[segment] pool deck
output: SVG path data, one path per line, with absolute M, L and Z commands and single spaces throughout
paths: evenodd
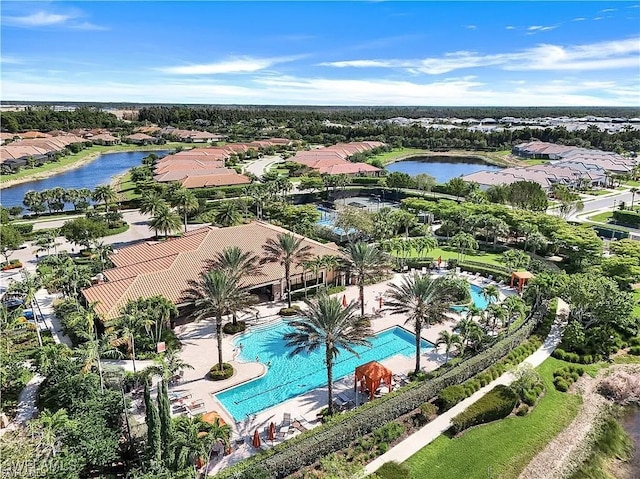
M 180 355 L 183 360 L 193 366 L 193 370 L 185 370 L 182 382 L 170 388 L 173 392 L 183 391 L 192 394 L 192 398 L 204 401 L 203 412 L 218 411 L 227 423 L 233 426 L 234 431 L 232 439 L 233 453 L 211 461 L 207 473 L 212 474 L 257 452 L 251 445 L 251 438 L 256 428 L 261 431 L 273 421 L 277 427 L 282 421 L 284 413 L 290 413 L 292 418 L 303 417 L 313 426 L 317 424 L 315 415 L 327 405 L 327 387 L 320 387 L 237 422 L 214 396 L 217 392 L 262 376 L 266 371 L 265 366 L 257 362 L 239 362 L 234 359 L 238 353 L 233 344 L 233 337 L 225 335 L 223 339 L 223 358 L 234 366 L 235 374 L 229 379 L 217 382 L 206 379 L 206 374 L 217 361 L 217 344 L 213 322 L 190 323 L 177 327 L 175 332 L 184 345 Z M 395 274 L 392 280 L 365 287 L 365 312 L 369 313 L 379 305 L 378 297 L 386 291 L 391 283 L 400 283 L 403 274 Z M 260 317 L 258 322 L 252 314 L 250 323 L 260 325 L 281 320 L 276 313 L 286 304 L 281 302 L 263 304 L 257 307 Z M 372 330 L 376 333 L 395 326 L 404 326 L 405 317 L 384 312 L 372 321 Z M 396 355 L 381 362 L 395 373 L 407 373 L 415 368 L 415 358 Z M 451 312 L 449 321 L 422 330 L 422 338 L 432 343 L 436 342 L 441 330 L 451 330 L 461 315 Z M 445 355 L 434 348 L 423 352 L 421 359 L 421 367 L 429 372 L 445 362 Z M 353 381 L 355 377 L 351 374 L 334 383 L 334 397 L 343 391 L 352 399 L 356 400 Z M 348 286 L 345 292 L 334 295 L 341 298 L 344 294 L 349 302 L 358 299 L 358 286 Z M 502 298 L 514 292 L 502 287 Z M 481 278 L 470 282 L 482 286 Z M 244 444 L 235 444 L 238 438 L 244 438 Z M 412 325 L 405 325 L 405 329 L 412 330 Z M 358 403 L 365 399 L 358 394 Z

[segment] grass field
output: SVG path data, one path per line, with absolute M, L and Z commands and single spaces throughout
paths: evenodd
M 588 190 L 584 192 L 585 194 L 593 196 L 601 196 L 609 194 L 615 193 L 615 191 L 604 189 L 600 189 L 596 190 Z
M 418 149 L 414 148 L 398 148 L 389 152 L 385 152 L 371 157 L 368 161 L 378 160 L 382 161 L 383 165 L 390 163 L 399 159 L 417 155 L 429 153 L 429 150 Z
M 550 357 L 537 369 L 543 378 L 546 388 L 545 394 L 531 413 L 524 417 L 514 416 L 469 430 L 459 437 L 452 439 L 442 435 L 405 462 L 415 479 L 515 479 L 535 455 L 540 451 L 574 419 L 582 401 L 579 396 L 560 392 L 555 389 L 552 382 L 552 371 L 568 363 Z
M 613 213 L 609 211 L 610 212 L 604 212 L 591 216 L 588 217 L 589 220 L 604 223 L 608 223 L 612 217 Z
M 633 187 L 640 187 L 640 181 L 632 180 L 628 180 L 626 181 L 622 181 L 623 185 L 625 185 Z
M 135 192 L 135 183 L 131 180 L 131 176 L 130 172 L 126 172 L 122 177 L 117 180 L 115 185 L 119 194 L 123 200 L 129 200 L 136 199 L 141 196 Z
M 533 166 L 540 165 L 548 163 L 548 161 L 547 160 L 539 159 L 528 159 L 524 160 L 520 160 L 524 167 L 525 166 Z
M 496 265 L 505 266 L 500 260 L 502 254 L 483 252 L 476 252 L 477 254 L 466 253 L 463 260 L 473 261 Z M 436 248 L 421 256 L 431 257 L 436 259 L 441 256 L 443 260 L 453 259 L 457 259 L 458 255 L 456 251 L 447 251 L 440 248 Z M 419 256 L 417 251 L 414 249 L 409 254 L 405 253 L 399 257 L 404 258 L 415 258 Z M 393 256 L 398 256 L 397 252 L 392 252 Z

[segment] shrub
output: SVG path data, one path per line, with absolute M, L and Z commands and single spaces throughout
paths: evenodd
M 223 363 L 223 369 L 224 370 L 220 371 L 217 364 L 212 367 L 209 371 L 209 379 L 216 381 L 227 379 L 233 375 L 234 371 L 233 366 L 228 363 Z
M 438 398 L 436 402 L 437 405 L 440 410 L 445 411 L 449 409 L 468 397 L 464 387 L 461 385 L 454 385 L 445 388 L 438 394 Z
M 278 314 L 281 316 L 289 317 L 292 316 L 296 316 L 300 314 L 300 307 L 296 305 L 294 305 L 290 308 L 281 308 Z
M 535 403 L 537 399 L 538 395 L 535 391 L 525 391 L 523 395 L 522 401 L 528 406 L 533 406 Z
M 519 416 L 523 416 L 527 415 L 529 411 L 529 407 L 525 404 L 524 404 L 520 406 L 516 412 L 516 415 Z
M 401 436 L 404 432 L 404 427 L 400 424 L 396 422 L 391 422 L 373 431 L 373 438 L 378 442 L 391 442 Z
M 246 322 L 244 321 L 238 321 L 235 325 L 233 322 L 229 322 L 223 325 L 223 332 L 227 334 L 235 334 L 246 330 Z
M 13 227 L 22 235 L 27 235 L 33 231 L 34 225 L 30 223 L 23 223 L 19 224 L 12 224 Z
M 510 387 L 503 385 L 498 385 L 466 410 L 452 419 L 452 426 L 453 430 L 456 434 L 470 427 L 506 417 L 511 413 L 518 401 L 518 396 Z
M 629 349 L 629 353 L 633 355 L 637 355 L 640 356 L 640 346 L 634 346 Z
M 580 366 L 568 365 L 557 369 L 553 372 L 554 384 L 558 390 L 562 392 L 566 392 L 570 386 L 574 382 L 581 376 L 584 374 L 584 368 Z
M 376 473 L 376 476 L 380 479 L 411 479 L 411 472 L 409 468 L 403 465 L 396 462 L 387 462 L 380 467 Z
M 3 272 L 4 271 L 15 269 L 22 268 L 22 264 L 19 260 L 15 259 L 11 261 L 7 264 L 6 262 L 2 263 L 2 267 L 0 268 Z
M 554 379 L 554 385 L 558 391 L 563 392 L 567 392 L 569 388 L 569 387 L 563 378 L 559 377 L 558 377 Z
M 428 421 L 429 421 L 435 418 L 437 414 L 438 410 L 434 403 L 426 402 L 420 406 L 420 412 L 423 417 Z

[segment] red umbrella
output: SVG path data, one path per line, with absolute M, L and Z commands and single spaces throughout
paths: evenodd
M 346 295 L 343 295 L 342 301 L 342 305 L 343 307 L 347 307 L 347 304 Z
M 439 255 L 437 262 L 438 269 L 440 266 L 442 261 L 442 257 L 440 256 Z
M 267 439 L 271 441 L 274 441 L 275 439 L 275 423 L 273 422 L 271 422 L 269 427 Z
M 383 298 L 381 295 L 379 298 L 379 308 L 382 309 L 383 303 Z
M 252 440 L 253 447 L 258 448 L 261 446 L 261 440 L 260 438 L 259 431 L 256 429 L 253 436 L 253 442 Z

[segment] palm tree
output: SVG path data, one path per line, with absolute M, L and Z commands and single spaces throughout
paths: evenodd
M 184 219 L 184 231 L 187 232 L 187 218 L 189 214 L 197 210 L 199 206 L 199 202 L 194 193 L 184 188 L 181 188 L 174 193 L 171 201 L 171 205 L 177 208 L 178 212 L 180 212 Z
M 94 253 L 98 258 L 100 262 L 101 267 L 99 272 L 104 272 L 106 265 L 109 260 L 109 256 L 113 251 L 113 246 L 109 244 L 105 244 L 104 241 L 96 241 L 94 248 Z
M 317 262 L 319 263 L 320 267 L 325 269 L 325 273 L 323 276 L 324 286 L 327 287 L 327 276 L 329 271 L 336 271 L 340 265 L 340 257 L 333 255 L 326 255 L 317 258 Z
M 181 218 L 167 206 L 165 206 L 160 208 L 152 218 L 149 224 L 149 226 L 160 232 L 164 233 L 165 238 L 167 238 L 169 233 L 179 230 L 182 224 Z
M 451 349 L 455 346 L 460 350 L 463 348 L 463 343 L 461 337 L 457 334 L 453 333 L 453 334 L 446 330 L 444 330 L 439 333 L 438 339 L 436 343 L 436 347 L 443 345 L 445 346 L 446 361 L 448 361 Z
M 18 291 L 23 294 L 23 298 L 24 304 L 29 306 L 34 313 L 35 318 L 35 310 L 33 307 L 35 296 L 38 290 L 42 287 L 40 279 L 38 275 L 23 271 L 23 279 L 18 282 L 14 282 L 10 287 L 10 291 Z M 36 322 L 35 327 L 38 339 L 39 347 L 43 347 L 39 324 Z
M 470 233 L 460 232 L 454 235 L 450 241 L 451 245 L 457 248 L 458 252 L 458 261 L 464 261 L 464 256 L 467 250 L 478 250 L 478 244 L 474 237 Z
M 250 294 L 239 287 L 236 277 L 224 271 L 212 270 L 201 274 L 199 280 L 190 280 L 188 289 L 183 292 L 181 302 L 188 303 L 194 307 L 194 316 L 195 320 L 214 318 L 216 322 L 216 329 L 218 352 L 218 362 L 219 370 L 223 371 L 222 338 L 222 324 L 223 316 L 250 310 Z
M 35 363 L 38 371 L 41 375 L 45 376 L 61 361 L 71 356 L 72 350 L 67 346 L 63 344 L 53 344 L 49 343 L 41 347 L 37 352 L 35 358 Z
M 324 346 L 325 363 L 327 370 L 327 382 L 328 390 L 327 403 L 329 415 L 333 415 L 333 369 L 334 361 L 340 353 L 339 347 L 357 356 L 358 355 L 352 346 L 371 346 L 367 338 L 373 335 L 367 317 L 355 315 L 356 304 L 352 302 L 344 309 L 338 299 L 330 297 L 323 293 L 314 300 L 306 301 L 307 308 L 301 312 L 301 318 L 288 320 L 288 324 L 296 331 L 285 334 L 284 338 L 287 342 L 287 346 L 293 348 L 289 356 L 294 356 L 302 352 L 312 352 Z
M 416 273 L 403 278 L 401 284 L 392 284 L 385 294 L 388 298 L 385 306 L 393 314 L 403 314 L 407 316 L 405 323 L 412 323 L 415 335 L 416 345 L 416 363 L 415 374 L 420 373 L 420 348 L 422 329 L 436 322 L 440 323 L 447 319 L 446 313 L 459 292 L 468 287 L 465 281 L 452 279 L 444 276 L 433 278 Z
M 482 288 L 480 295 L 490 304 L 499 299 L 500 295 L 500 289 L 495 285 L 491 284 Z
M 236 202 L 230 201 L 226 201 L 221 203 L 216 210 L 214 218 L 216 224 L 225 227 L 235 226 L 242 223 L 242 216 L 240 212 Z
M 155 376 L 161 377 L 163 379 L 168 381 L 182 370 L 187 369 L 195 369 L 191 365 L 182 360 L 174 350 L 168 350 L 153 359 L 154 364 L 145 368 L 144 372 L 148 377 Z
M 140 199 L 139 208 L 140 213 L 145 214 L 155 215 L 158 211 L 168 206 L 167 202 L 164 199 L 157 191 L 153 190 L 146 190 L 142 195 Z
M 229 445 L 232 430 L 229 425 L 221 425 L 219 419 L 215 420 L 214 424 L 210 424 L 202 420 L 202 416 L 190 417 L 183 416 L 176 419 L 174 424 L 173 439 L 170 449 L 173 451 L 173 467 L 177 470 L 182 470 L 193 465 L 194 470 L 200 462 L 208 460 L 212 447 L 216 443 L 221 443 L 226 449 Z
M 93 200 L 98 202 L 103 202 L 105 206 L 105 211 L 109 210 L 109 203 L 117 201 L 118 197 L 117 193 L 114 188 L 110 185 L 99 185 L 94 189 L 93 194 Z
M 364 315 L 364 288 L 366 281 L 385 273 L 389 269 L 388 256 L 376 245 L 360 242 L 348 245 L 343 251 L 349 270 L 356 276 L 361 306 L 361 315 Z
M 123 355 L 116 349 L 112 345 L 112 341 L 110 340 L 103 341 L 97 338 L 95 339 L 89 340 L 75 350 L 79 354 L 82 365 L 82 372 L 87 373 L 93 369 L 94 365 L 97 366 L 100 382 L 101 392 L 104 393 L 104 381 L 101 357 L 122 358 Z
M 635 194 L 639 192 L 640 190 L 640 189 L 636 187 L 633 187 L 629 189 L 632 196 L 631 203 L 631 209 L 633 212 L 633 207 L 635 196 Z
M 505 308 L 498 304 L 489 304 L 486 310 L 487 317 L 487 321 L 491 321 L 491 328 L 495 331 L 498 323 L 503 324 L 508 319 L 507 312 Z
M 251 276 L 262 275 L 262 268 L 259 262 L 259 257 L 251 252 L 245 251 L 237 246 L 229 246 L 224 248 L 221 252 L 216 253 L 215 257 L 209 261 L 208 267 L 211 269 L 217 269 L 222 270 L 235 277 L 240 285 L 246 277 Z
M 268 262 L 277 262 L 284 267 L 287 292 L 287 297 L 288 307 L 291 308 L 291 268 L 304 262 L 311 258 L 311 247 L 307 245 L 303 245 L 304 237 L 296 238 L 292 233 L 279 233 L 276 238 L 269 238 L 266 243 L 262 246 L 265 255 L 259 263 L 264 264 Z
M 124 310 L 123 313 L 115 322 L 111 328 L 115 330 L 117 336 L 112 340 L 111 344 L 117 347 L 126 344 L 132 360 L 133 372 L 136 373 L 136 361 L 135 336 L 142 327 L 140 316 L 132 313 L 124 313 Z
M 403 278 L 401 284 L 392 284 L 390 289 L 384 294 L 389 298 L 386 302 L 386 309 L 390 310 L 392 314 L 401 314 L 408 315 L 405 323 L 412 323 L 414 327 L 416 350 L 416 358 L 415 375 L 420 372 L 421 330 L 436 322 L 441 322 L 447 319 L 445 314 L 456 296 L 461 290 L 466 290 L 468 284 L 459 280 L 446 277 L 433 278 L 415 273 Z
M 509 295 L 502 303 L 502 307 L 506 309 L 507 315 L 507 326 L 510 326 L 515 316 L 518 318 L 522 317 L 526 311 L 526 306 L 522 298 L 517 295 Z
M 50 450 L 52 456 L 56 455 L 60 448 L 61 439 L 60 432 L 64 430 L 71 422 L 65 409 L 60 409 L 54 412 L 46 409 L 39 413 L 39 417 L 29 423 L 29 430 L 34 436 L 39 438 L 41 444 Z
M 432 250 L 437 248 L 438 244 L 436 239 L 430 235 L 428 236 L 423 236 L 415 239 L 414 242 L 415 248 L 419 256 L 422 257 Z

